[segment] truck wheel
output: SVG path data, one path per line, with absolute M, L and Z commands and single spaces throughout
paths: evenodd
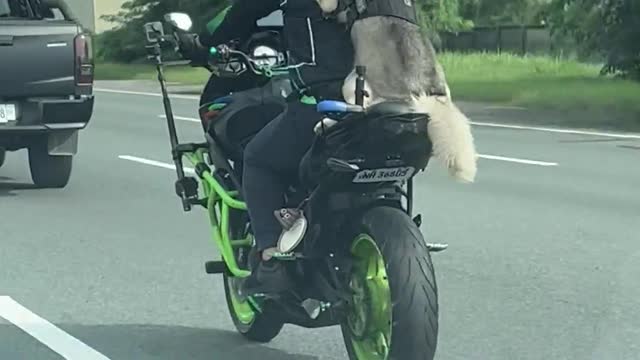
M 0 148 L 0 167 L 2 167 L 6 159 L 6 150 L 4 148 Z
M 32 180 L 36 186 L 43 188 L 64 188 L 68 183 L 71 174 L 73 157 L 68 155 L 62 156 L 53 156 L 48 154 L 46 142 L 42 142 L 34 145 L 29 148 L 29 162 Z

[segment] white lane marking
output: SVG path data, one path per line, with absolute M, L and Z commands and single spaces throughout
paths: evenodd
M 176 168 L 175 165 L 158 161 L 143 158 L 127 155 L 120 155 L 119 158 L 125 160 L 144 164 L 162 168 L 174 170 L 175 172 Z M 184 167 L 184 171 L 187 173 L 195 174 L 194 168 Z
M 8 296 L 0 296 L 0 316 L 8 321 L 39 341 L 64 358 L 70 360 L 108 360 L 110 359 L 85 344 L 29 310 Z
M 531 165 L 546 166 L 558 166 L 558 163 L 550 162 L 539 161 L 515 158 L 501 156 L 491 155 L 484 155 L 480 154 L 482 155 L 478 155 L 479 158 L 502 161 L 518 163 Z
M 640 134 L 632 133 L 617 133 L 590 131 L 573 129 L 557 128 L 539 127 L 497 123 L 483 122 L 470 122 L 471 124 L 476 126 L 493 127 L 536 131 L 582 135 L 586 135 L 617 138 L 630 139 L 640 139 Z M 94 88 L 95 91 L 101 92 L 125 94 L 149 96 L 162 97 L 160 93 L 143 92 L 100 88 Z M 171 98 L 187 99 L 192 100 L 199 100 L 199 97 L 186 95 L 170 94 Z
M 174 119 L 184 121 L 201 123 L 201 121 L 199 119 L 187 117 L 179 116 L 174 115 Z M 160 118 L 166 119 L 166 115 L 158 115 L 159 119 Z
M 615 133 L 568 129 L 557 128 L 539 127 L 495 123 L 485 122 L 469 122 L 473 125 L 478 126 L 490 127 L 505 128 L 520 130 L 526 130 L 546 132 L 560 133 L 581 135 L 585 135 L 616 138 L 629 139 L 640 139 L 640 134 L 630 133 Z
M 125 94 L 132 95 L 151 96 L 158 97 L 162 97 L 162 94 L 160 93 L 145 92 L 135 91 L 121 90 L 101 88 L 94 88 L 94 91 L 110 93 Z M 170 94 L 170 98 L 174 98 L 192 100 L 199 100 L 199 97 L 195 96 L 184 95 L 174 94 Z

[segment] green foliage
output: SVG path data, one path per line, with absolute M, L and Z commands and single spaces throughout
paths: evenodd
M 199 31 L 204 29 L 208 21 L 214 17 L 217 12 L 227 5 L 228 0 L 129 0 L 122 5 L 121 9 L 117 14 L 102 16 L 103 19 L 114 24 L 115 28 L 97 36 L 96 43 L 96 56 L 103 61 L 136 62 L 145 57 L 145 37 L 143 26 L 146 22 L 159 21 L 167 13 L 174 11 L 184 12 L 190 15 L 194 22 L 194 30 Z
M 459 0 L 417 0 L 419 19 L 425 33 L 433 43 L 435 47 L 440 47 L 442 40 L 439 33 L 446 32 L 454 32 L 468 30 L 473 27 L 473 23 L 465 19 L 460 15 L 459 6 Z
M 614 74 L 640 80 L 640 27 L 640 0 L 554 0 L 549 11 L 549 20 L 556 36 L 568 36 L 574 39 L 579 46 L 581 56 L 600 55 L 605 59 L 606 63 L 601 70 L 601 74 Z
M 460 0 L 460 15 L 466 19 L 471 20 L 477 26 L 517 25 L 539 25 L 542 19 L 541 15 L 548 5 L 551 0 Z
M 417 2 L 419 15 L 424 26 L 431 31 L 457 31 L 468 28 L 473 25 L 467 20 L 463 19 L 460 15 L 458 0 L 418 0 Z

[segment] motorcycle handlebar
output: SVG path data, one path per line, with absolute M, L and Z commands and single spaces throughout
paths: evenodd
M 218 46 L 209 48 L 209 52 L 210 58 L 215 61 L 215 60 L 220 59 L 225 62 L 227 62 L 233 59 L 237 59 L 249 68 L 253 72 L 256 74 L 270 76 L 272 75 L 272 69 L 268 67 L 264 67 L 256 64 L 256 60 L 249 55 L 239 50 L 235 50 L 230 47 L 226 44 L 223 44 Z M 269 58 L 268 56 L 265 58 Z
M 228 62 L 232 60 L 237 60 L 246 66 L 252 72 L 259 75 L 272 76 L 273 72 L 272 66 L 262 66 L 256 62 L 261 59 L 269 59 L 275 56 L 266 55 L 254 58 L 244 52 L 233 48 L 229 45 L 235 45 L 234 41 L 227 44 L 224 44 L 209 48 L 208 53 L 208 59 L 207 64 L 198 64 L 206 67 L 210 70 L 210 66 L 218 62 Z M 177 51 L 181 46 L 179 32 L 184 31 L 173 27 L 170 34 L 165 34 L 162 30 L 162 25 L 158 22 L 145 24 L 145 28 L 147 33 L 148 45 L 147 47 L 153 50 L 153 53 L 159 55 L 162 51 L 158 48 L 163 44 L 172 44 Z M 276 56 L 276 63 L 279 59 L 279 56 Z

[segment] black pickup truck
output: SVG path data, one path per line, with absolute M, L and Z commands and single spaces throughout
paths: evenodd
M 71 174 L 73 156 L 77 153 L 78 133 L 87 126 L 93 112 L 93 79 L 94 69 L 91 33 L 85 31 L 63 0 L 0 0 L 0 167 L 4 161 L 7 152 L 28 148 L 30 170 L 33 182 L 40 187 L 66 187 Z

